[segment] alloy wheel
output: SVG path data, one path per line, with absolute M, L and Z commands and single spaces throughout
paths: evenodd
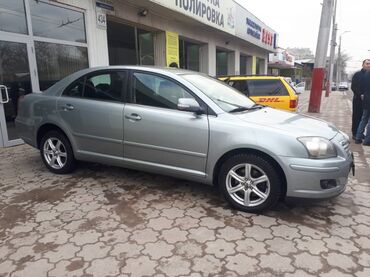
M 227 191 L 232 199 L 237 202 L 237 203 L 246 207 L 254 207 L 259 205 L 266 201 L 269 196 L 270 192 L 270 181 L 266 173 L 262 169 L 255 165 L 247 163 L 239 164 L 230 169 L 227 175 L 226 180 L 226 185 Z
M 43 146 L 43 153 L 45 160 L 48 164 L 51 167 L 55 169 L 60 169 L 64 167 L 67 161 L 67 153 L 66 148 L 62 142 L 62 141 L 57 138 L 51 137 L 53 138 L 48 138 L 45 142 Z

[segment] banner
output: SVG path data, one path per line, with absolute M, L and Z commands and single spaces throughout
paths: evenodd
M 235 5 L 234 1 L 230 0 L 162 0 L 150 0 L 150 1 L 161 5 L 175 11 L 179 12 L 192 18 L 203 23 L 213 27 L 231 34 L 235 35 Z
M 176 67 L 179 67 L 179 38 L 178 34 L 174 32 L 170 32 L 166 31 L 166 65 L 169 66 L 174 66 L 173 62 L 174 63 L 176 63 Z

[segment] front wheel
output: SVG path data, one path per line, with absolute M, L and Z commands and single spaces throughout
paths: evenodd
M 282 184 L 277 170 L 263 157 L 253 154 L 239 154 L 230 158 L 222 165 L 219 176 L 218 182 L 221 191 L 225 198 L 233 207 L 246 212 L 260 212 L 271 208 L 276 204 L 280 197 Z
M 65 135 L 58 131 L 50 131 L 43 136 L 41 140 L 40 147 L 40 151 L 41 157 L 44 163 L 49 170 L 54 173 L 59 174 L 64 174 L 69 173 L 73 171 L 75 167 L 75 161 L 72 148 L 69 141 Z

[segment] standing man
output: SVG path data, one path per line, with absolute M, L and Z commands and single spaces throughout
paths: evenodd
M 355 143 L 358 144 L 362 143 L 362 140 L 365 129 L 366 129 L 366 134 L 363 141 L 363 145 L 368 146 L 370 146 L 370 70 L 366 70 L 365 74 L 363 76 L 363 90 L 361 96 L 361 97 L 363 104 L 363 112 L 361 120 L 358 127 Z
M 364 84 L 364 77 L 366 70 L 370 70 L 370 60 L 366 58 L 363 62 L 361 71 L 356 72 L 353 77 L 352 81 L 351 88 L 354 94 L 353 98 L 352 115 L 352 133 L 353 139 L 356 139 L 356 135 L 359 124 L 360 123 L 363 112 L 363 105 L 361 95 L 363 94 Z

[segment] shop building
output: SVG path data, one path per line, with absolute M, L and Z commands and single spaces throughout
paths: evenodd
M 14 127 L 14 120 L 16 116 L 18 99 L 23 95 L 44 90 L 65 76 L 83 68 L 110 65 L 143 65 L 166 66 L 175 64 L 179 67 L 212 75 L 267 74 L 268 55 L 276 51 L 278 34 L 248 11 L 232 0 L 61 0 L 57 1 L 39 0 L 0 0 L 0 101 L 0 147 L 15 145 L 21 142 L 17 137 Z

